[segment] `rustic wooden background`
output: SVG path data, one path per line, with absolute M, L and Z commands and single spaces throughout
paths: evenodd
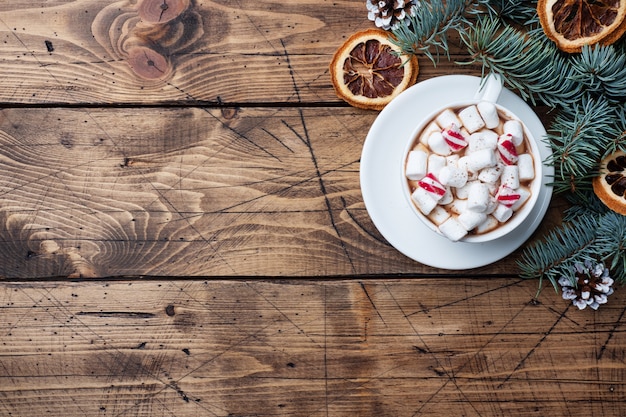
M 0 415 L 15 416 L 423 416 L 621 416 L 626 395 L 624 316 L 626 301 L 620 288 L 598 312 L 576 310 L 545 284 L 538 298 L 539 282 L 519 279 L 516 264 L 520 251 L 490 266 L 453 273 L 424 266 L 401 255 L 382 238 L 368 216 L 359 191 L 359 161 L 362 143 L 378 113 L 350 108 L 334 95 L 327 68 L 335 49 L 353 32 L 371 27 L 363 1 L 202 1 L 6 0 L 0 3 L 0 326 Z M 455 65 L 466 57 L 455 47 L 450 60 L 442 59 L 437 66 L 421 56 L 418 82 L 441 74 L 480 74 L 480 68 Z M 534 239 L 559 223 L 564 204 L 556 198 Z

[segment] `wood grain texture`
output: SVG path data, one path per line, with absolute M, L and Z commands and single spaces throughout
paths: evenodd
M 0 283 L 0 310 L 4 319 L 0 327 L 0 408 L 2 415 L 129 416 L 391 416 L 621 416 L 626 395 L 626 333 L 621 319 L 624 314 L 624 294 L 620 290 L 600 312 L 579 312 L 547 287 L 538 303 L 531 302 L 537 290 L 537 282 L 492 278 L 467 281 L 437 278 L 427 279 L 344 281 L 138 281 L 55 283 Z
M 350 108 L 334 95 L 327 68 L 335 49 L 353 32 L 371 27 L 363 1 L 49 0 L 0 1 L 0 369 L 0 416 L 129 417 L 375 416 L 379 417 L 448 416 L 622 416 L 626 399 L 624 293 L 620 287 L 599 312 L 577 310 L 547 286 L 535 300 L 539 283 L 516 278 L 518 251 L 500 262 L 478 269 L 453 273 L 426 267 L 403 256 L 385 241 L 369 218 L 360 193 L 359 172 L 362 143 L 378 113 Z M 443 74 L 481 74 L 478 68 L 453 64 L 467 59 L 453 41 L 451 60 L 443 58 L 436 67 L 421 55 L 419 81 Z M 559 223 L 566 204 L 556 197 L 535 238 Z
M 76 0 L 60 2 L 7 2 L 0 5 L 0 85 L 0 103 L 129 103 L 146 104 L 180 102 L 227 103 L 339 103 L 329 79 L 328 66 L 335 50 L 355 31 L 371 27 L 363 1 L 345 1 L 332 3 L 316 1 L 278 2 L 193 0 L 187 9 L 174 19 L 163 23 L 148 21 L 140 14 L 141 1 Z M 424 59 L 420 79 L 425 79 L 440 73 L 462 73 L 471 69 L 456 66 L 453 61 L 463 59 L 453 42 L 451 60 L 443 57 L 436 69 Z
M 376 113 L 349 109 L 312 108 L 178 109 L 7 109 L 0 111 L 0 260 L 0 276 L 11 278 L 45 277 L 168 276 L 331 276 L 430 272 L 428 268 L 401 255 L 387 243 L 372 223 L 363 204 L 358 177 L 361 146 Z M 489 269 L 491 273 L 514 272 L 514 256 Z M 553 210 L 553 218 L 558 221 L 558 207 Z

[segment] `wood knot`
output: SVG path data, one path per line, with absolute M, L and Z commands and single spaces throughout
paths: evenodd
M 143 0 L 139 6 L 138 13 L 142 20 L 146 22 L 158 24 L 166 23 L 178 17 L 188 8 L 190 4 L 189 0 Z
M 170 64 L 165 57 L 154 50 L 144 46 L 138 46 L 128 50 L 128 63 L 135 73 L 141 77 L 147 79 L 158 79 L 168 74 L 170 69 Z
M 96 41 L 106 49 L 114 58 L 125 60 L 136 75 L 147 80 L 165 80 L 172 74 L 174 65 L 171 61 L 171 57 L 179 56 L 181 51 L 195 43 L 204 33 L 202 18 L 191 6 L 191 0 L 142 0 L 136 5 L 127 5 L 121 8 L 118 3 L 101 9 L 92 24 L 92 32 Z

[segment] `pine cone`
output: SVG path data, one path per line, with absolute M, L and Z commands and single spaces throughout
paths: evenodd
M 412 9 L 416 4 L 416 0 L 383 0 L 379 1 L 375 0 L 366 0 L 366 6 L 368 10 L 368 19 L 375 22 L 376 26 L 385 30 L 394 29 L 406 16 L 410 16 L 413 14 Z
M 609 270 L 605 268 L 603 264 L 597 263 L 593 263 L 587 259 L 584 264 L 580 263 L 575 264 L 573 269 L 575 284 L 569 277 L 563 276 L 557 281 L 562 287 L 562 295 L 563 299 L 569 299 L 581 310 L 588 306 L 595 310 L 602 304 L 607 303 L 607 297 L 613 293 L 612 285 L 614 281 L 609 275 Z

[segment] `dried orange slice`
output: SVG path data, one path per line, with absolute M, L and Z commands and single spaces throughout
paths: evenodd
M 330 65 L 331 78 L 336 94 L 345 101 L 355 107 L 367 109 L 380 110 L 394 98 L 408 87 L 415 83 L 419 70 L 417 59 L 414 55 L 408 56 L 402 54 L 400 48 L 391 42 L 389 32 L 379 29 L 370 29 L 355 33 L 336 51 Z
M 617 151 L 606 157 L 601 163 L 599 175 L 593 178 L 592 183 L 594 191 L 603 203 L 612 210 L 626 216 L 626 152 L 621 151 Z
M 618 40 L 626 30 L 626 0 L 538 0 L 537 9 L 541 25 L 547 37 L 554 41 L 561 50 L 571 53 L 580 52 L 583 45 L 592 45 L 597 43 L 608 45 Z

